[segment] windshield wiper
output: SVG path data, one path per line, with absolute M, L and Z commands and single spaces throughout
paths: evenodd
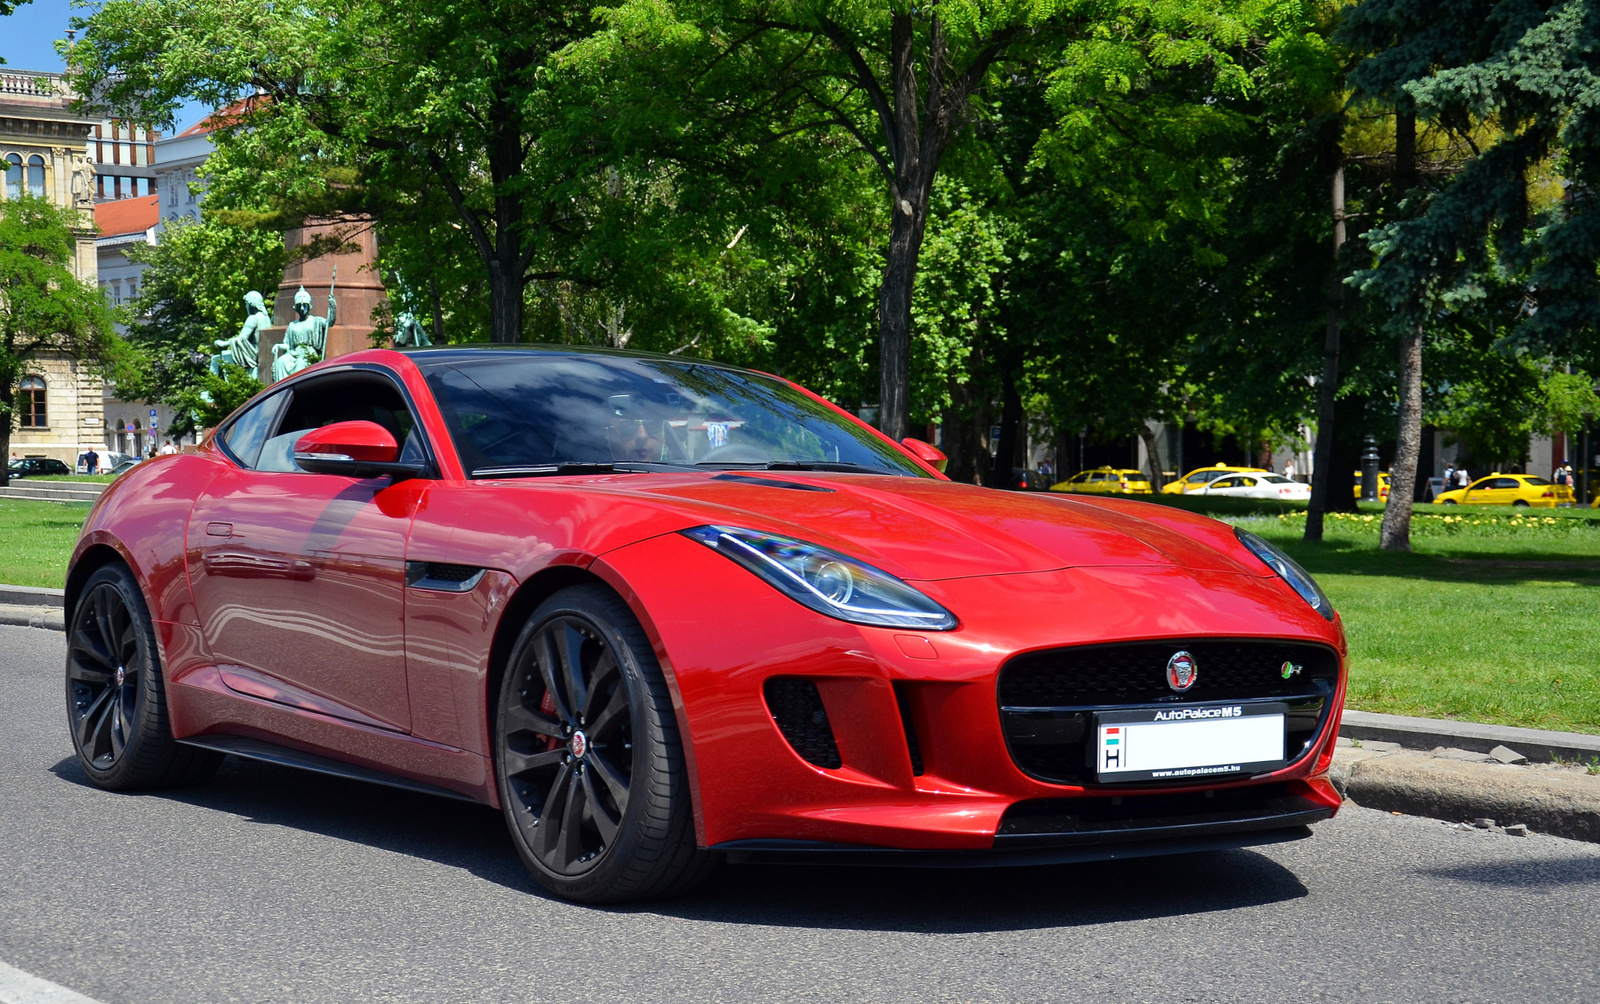
M 503 478 L 581 475 L 615 473 L 642 473 L 665 469 L 681 469 L 680 465 L 644 462 L 628 463 L 586 462 L 563 462 L 558 464 L 500 466 L 477 468 L 470 473 L 472 478 Z
M 912 476 L 892 469 L 847 462 L 813 461 L 772 461 L 763 463 L 739 463 L 731 462 L 724 464 L 715 462 L 707 463 L 703 462 L 696 466 L 710 466 L 736 469 L 813 471 L 878 474 L 898 476 Z

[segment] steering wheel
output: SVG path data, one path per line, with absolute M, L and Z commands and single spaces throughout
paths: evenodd
M 770 463 L 770 456 L 764 451 L 747 444 L 729 444 L 711 449 L 698 463 Z

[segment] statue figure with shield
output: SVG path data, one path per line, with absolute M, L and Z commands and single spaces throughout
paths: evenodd
M 337 305 L 333 290 L 333 281 L 338 273 L 335 265 L 329 288 L 326 317 L 311 315 L 311 296 L 302 285 L 293 300 L 296 318 L 286 326 L 283 341 L 273 347 L 273 381 L 281 380 L 321 360 L 325 348 L 328 329 L 337 323 Z

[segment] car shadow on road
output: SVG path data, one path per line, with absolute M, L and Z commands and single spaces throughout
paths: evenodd
M 640 908 L 680 919 L 739 924 L 940 934 L 1053 928 L 1216 912 L 1283 902 L 1308 896 L 1308 891 L 1294 873 L 1266 856 L 1247 849 L 1106 862 L 1010 868 L 946 869 L 754 865 L 727 865 L 690 898 Z
M 499 811 L 481 805 L 229 756 L 213 779 L 195 786 L 107 797 L 157 798 L 220 811 L 258 823 L 289 827 L 463 869 L 484 880 L 529 893 L 543 894 L 518 860 Z M 75 757 L 68 757 L 50 769 L 65 781 L 92 787 Z
M 1022 868 L 948 869 L 754 865 L 724 865 L 706 884 L 684 898 L 603 909 L 702 922 L 832 929 L 948 933 L 1035 929 L 1205 913 L 1271 904 L 1307 896 L 1307 889 L 1292 872 L 1260 853 L 1237 850 L 1110 862 Z M 293 828 L 462 869 L 482 880 L 555 902 L 528 874 L 513 849 L 500 813 L 484 806 L 230 757 L 213 780 L 196 786 L 114 798 L 157 798 L 223 812 L 254 822 Z M 50 769 L 65 782 L 91 786 L 76 759 L 68 757 Z

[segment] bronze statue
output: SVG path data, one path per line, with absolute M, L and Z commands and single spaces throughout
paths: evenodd
M 273 381 L 281 380 L 320 360 L 325 349 L 328 329 L 337 323 L 337 306 L 333 291 L 333 282 L 336 278 L 337 268 L 335 264 L 330 282 L 326 318 L 310 315 L 311 297 L 302 285 L 293 299 L 296 318 L 286 326 L 283 341 L 273 347 Z
M 242 367 L 254 375 L 258 367 L 260 330 L 272 322 L 261 292 L 249 291 L 244 298 L 250 312 L 239 333 L 232 338 L 215 340 L 213 344 L 222 350 L 210 357 L 210 371 L 217 376 L 222 376 L 222 365 L 229 364 Z

